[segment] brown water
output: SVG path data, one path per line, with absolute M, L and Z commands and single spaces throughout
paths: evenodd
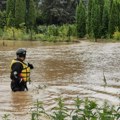
M 0 43 L 0 89 L 0 116 L 2 116 L 9 113 L 12 120 L 29 120 L 30 116 L 29 115 L 30 109 L 33 104 L 37 99 L 44 102 L 45 106 L 48 111 L 56 105 L 54 99 L 60 96 L 66 99 L 66 103 L 71 109 L 73 104 L 72 102 L 78 95 L 81 99 L 88 98 L 97 100 L 99 103 L 103 102 L 107 100 L 111 104 L 116 105 L 120 105 L 120 43 L 95 43 L 83 42 L 75 44 L 64 45 L 56 44 L 51 45 L 47 44 L 45 45 L 41 43 L 37 42 L 11 42 L 5 41 L 5 46 L 2 46 L 2 43 Z M 29 90 L 28 92 L 20 92 L 12 93 L 10 87 L 10 82 L 9 73 L 10 69 L 9 66 L 12 59 L 15 58 L 15 52 L 18 47 L 23 47 L 27 49 L 27 61 L 33 63 L 35 68 L 31 74 L 31 80 L 32 80 L 31 84 L 28 84 Z M 106 79 L 106 85 L 104 79 L 104 75 Z

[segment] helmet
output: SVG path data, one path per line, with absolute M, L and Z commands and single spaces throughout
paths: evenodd
M 24 48 L 20 48 L 16 51 L 16 55 L 19 57 L 26 57 L 26 50 Z

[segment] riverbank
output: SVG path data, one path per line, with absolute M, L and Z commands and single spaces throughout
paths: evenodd
M 119 40 L 111 39 L 96 39 L 98 40 L 92 39 L 85 39 L 87 38 L 81 39 L 76 39 L 78 38 L 74 39 L 70 41 L 58 41 L 56 42 L 52 41 L 48 41 L 34 40 L 2 40 L 1 38 L 0 42 L 0 46 L 13 46 L 14 48 L 15 44 L 19 46 L 26 45 L 27 47 L 27 43 L 30 43 L 34 45 L 40 44 L 43 45 L 53 45 L 62 44 L 60 45 L 64 44 L 62 45 L 67 44 L 81 43 L 82 41 L 87 42 L 102 43 L 114 43 L 118 42 L 119 44 L 120 41 Z

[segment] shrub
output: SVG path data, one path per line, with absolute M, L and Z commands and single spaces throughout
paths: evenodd
M 117 32 L 114 32 L 113 37 L 115 40 L 120 40 L 120 32 L 119 31 L 115 31 Z
M 37 32 L 43 34 L 45 34 L 47 31 L 47 26 L 38 26 L 37 28 Z
M 15 40 L 22 40 L 23 39 L 23 35 L 24 35 L 23 31 L 20 29 L 12 28 L 14 27 L 8 28 L 6 27 L 4 30 L 3 39 L 13 40 L 17 39 Z
M 60 36 L 64 38 L 66 35 L 67 37 L 68 29 L 67 25 L 63 25 L 59 27 L 59 32 Z
M 58 27 L 54 25 L 50 25 L 49 27 L 48 25 L 47 33 L 50 37 L 50 35 L 56 36 L 60 36 L 59 35 Z
M 76 25 L 73 24 L 73 25 L 66 24 L 61 26 L 50 25 L 48 26 L 38 26 L 37 29 L 37 33 L 35 33 L 35 31 L 33 29 L 29 30 L 26 32 L 26 28 L 23 22 L 21 25 L 20 23 L 20 27 L 19 29 L 12 27 L 5 27 L 4 29 L 4 33 L 1 29 L 0 32 L 0 34 L 1 38 L 9 40 L 38 40 L 52 42 L 68 42 L 73 41 L 70 39 L 74 39 L 74 38 L 76 35 Z
M 76 25 L 72 24 L 74 25 L 64 24 L 66 25 L 58 26 L 53 25 L 45 26 L 38 26 L 38 34 L 35 35 L 36 40 L 39 40 L 53 42 L 65 42 L 63 41 L 68 42 L 69 42 L 72 40 L 70 39 L 74 37 L 72 36 L 76 36 Z
M 3 31 L 0 27 L 0 37 L 4 36 L 3 35 Z
M 25 28 L 21 27 L 23 28 L 19 29 L 12 27 L 5 27 L 4 30 L 4 32 L 2 36 L 3 39 L 12 40 L 31 40 L 35 39 L 35 32 L 31 30 L 32 31 L 28 31 L 30 32 L 28 33 L 25 32 Z

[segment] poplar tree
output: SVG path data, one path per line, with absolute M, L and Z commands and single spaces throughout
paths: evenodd
M 101 37 L 100 36 L 100 7 L 97 0 L 93 2 L 92 13 L 91 17 L 92 15 L 92 23 L 91 21 L 92 31 L 96 42 L 97 38 Z
M 14 26 L 15 22 L 15 0 L 7 0 L 6 5 L 6 15 L 7 19 L 6 17 L 7 22 L 7 26 L 12 27 L 10 26 Z
M 102 35 L 102 25 L 103 21 L 102 20 L 103 16 L 104 4 L 105 1 L 103 0 L 98 0 L 99 7 L 100 11 L 99 16 L 100 14 L 100 26 L 99 30 L 100 29 L 99 34 L 100 38 Z
M 35 3 L 33 0 L 28 0 L 30 1 L 27 0 L 26 7 L 26 25 L 28 29 L 32 29 L 30 28 L 33 27 L 35 23 L 36 18 L 36 14 Z
M 103 13 L 102 19 L 102 23 L 101 36 L 103 37 L 107 37 L 108 31 L 109 17 L 109 12 L 110 4 L 109 0 L 106 0 L 104 4 Z
M 21 27 L 19 26 L 21 23 L 25 23 L 26 7 L 26 3 L 25 0 L 16 0 L 15 7 L 15 23 L 16 27 Z
M 99 37 L 101 37 L 102 33 L 102 22 L 103 14 L 104 4 L 104 0 L 89 0 L 88 6 L 88 10 L 87 14 L 88 12 L 87 17 L 87 33 L 89 36 L 93 36 L 94 34 L 94 38 L 96 35 L 97 39 Z M 94 23 L 95 21 L 95 25 Z M 98 31 L 97 29 L 98 27 Z
M 92 29 L 91 22 L 91 18 L 92 20 L 91 16 L 92 12 L 91 14 L 92 10 L 92 1 L 94 0 L 89 0 L 87 12 L 87 33 L 90 37 L 91 35 Z
M 4 28 L 4 27 L 6 24 L 6 11 L 0 11 L 0 28 Z
M 120 32 L 120 1 L 118 1 L 118 28 Z
M 82 1 L 80 1 L 80 2 L 76 9 L 76 19 L 77 29 L 77 33 L 78 37 L 83 38 L 85 36 L 86 32 L 86 15 L 85 6 L 84 6 Z
M 109 26 L 109 34 L 111 38 L 114 32 L 115 32 L 116 28 L 119 28 L 119 19 L 120 21 L 119 17 L 120 11 L 119 10 L 120 8 L 118 7 L 120 3 L 118 2 L 120 1 L 114 0 L 111 6 L 112 6 L 110 13 Z

